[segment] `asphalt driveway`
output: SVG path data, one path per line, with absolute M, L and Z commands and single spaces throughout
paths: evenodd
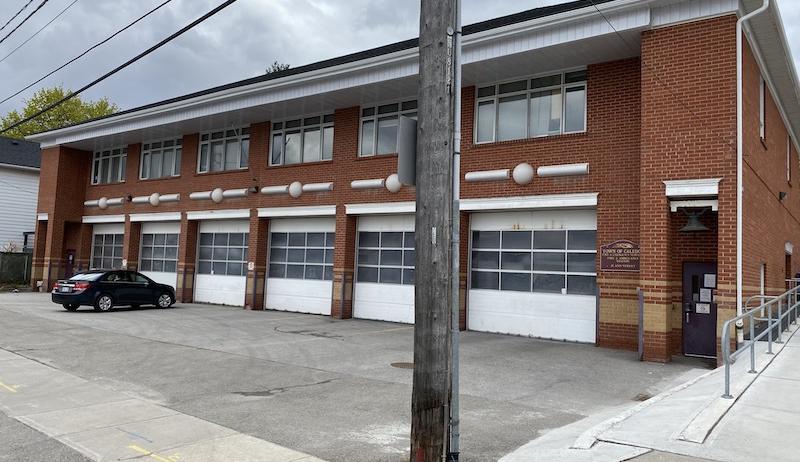
M 89 309 L 71 313 L 50 302 L 47 294 L 0 294 L 0 347 L 97 383 L 244 433 L 332 461 L 407 461 L 412 371 L 395 365 L 413 360 L 413 326 L 362 320 L 337 321 L 328 317 L 271 311 L 257 312 L 218 306 L 183 304 L 169 310 L 145 309 L 97 313 Z M 635 362 L 633 353 L 602 349 L 591 346 L 471 332 L 461 336 L 462 461 L 493 461 L 548 431 L 610 408 L 635 405 L 637 400 L 656 393 L 701 372 L 686 363 L 665 365 Z

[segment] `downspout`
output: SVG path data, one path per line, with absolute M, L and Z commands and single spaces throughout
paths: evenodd
M 743 298 L 742 290 L 743 278 L 743 249 L 743 220 L 742 216 L 743 198 L 743 153 L 744 147 L 743 134 L 743 23 L 769 9 L 769 0 L 763 0 L 762 6 L 738 19 L 736 26 L 737 54 L 737 198 L 736 243 L 736 300 L 737 316 L 742 314 L 743 310 L 742 302 Z M 743 331 L 737 330 L 737 343 L 743 342 Z

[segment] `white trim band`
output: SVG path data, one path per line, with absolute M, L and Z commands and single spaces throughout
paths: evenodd
M 596 207 L 597 203 L 598 193 L 579 193 L 577 194 L 537 195 L 531 196 L 509 197 L 470 199 L 462 199 L 460 202 L 460 210 L 465 211 L 494 210 L 537 209 L 578 208 Z
M 376 179 L 353 180 L 351 183 L 351 188 L 359 190 L 364 189 L 376 189 L 384 187 L 385 183 L 385 179 L 381 178 Z
M 121 215 L 108 215 L 86 216 L 82 216 L 82 223 L 87 224 L 117 223 L 125 223 L 125 214 Z
M 721 178 L 713 178 L 709 179 L 670 180 L 662 181 L 665 185 L 665 195 L 670 198 L 683 197 L 692 197 L 717 196 Z
M 333 190 L 333 182 L 327 182 L 323 183 L 311 183 L 302 185 L 302 192 L 324 192 Z
M 261 194 L 269 195 L 282 194 L 287 194 L 289 189 L 289 185 L 276 185 L 274 186 L 266 186 L 261 189 Z
M 129 216 L 131 222 L 156 222 L 177 221 L 181 220 L 181 212 L 163 212 L 161 213 L 153 213 L 131 214 Z
M 332 216 L 336 216 L 336 205 L 331 205 L 329 206 L 309 206 L 287 207 L 258 208 L 258 216 L 264 218 L 298 217 L 311 217 Z
M 250 218 L 250 209 L 230 209 L 226 210 L 195 211 L 186 212 L 187 220 L 206 220 L 229 219 L 233 219 Z
M 348 215 L 363 215 L 386 214 L 408 214 L 415 213 L 416 207 L 415 202 L 411 201 L 405 202 L 372 203 L 354 204 L 349 204 L 345 205 L 346 213 Z

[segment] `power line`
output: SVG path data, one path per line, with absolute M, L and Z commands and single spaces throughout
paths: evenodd
M 227 0 L 215 8 L 176 32 L 131 59 L 88 84 L 40 110 L 34 114 L 26 118 L 0 130 L 0 134 L 4 133 L 28 122 L 36 118 L 60 105 L 115 74 L 158 49 L 219 12 L 237 1 L 238 0 Z
M 0 26 L 0 31 L 4 30 L 12 21 L 28 7 L 33 0 L 28 0 L 26 4 L 15 14 L 1 27 Z
M 148 16 L 172 1 L 173 0 L 166 0 L 136 19 L 121 29 L 87 49 L 85 51 L 44 75 L 40 78 L 13 94 L 0 101 L 0 105 L 17 96 L 72 63 L 84 56 L 93 50 L 106 43 L 115 37 L 133 26 Z
M 79 0 L 74 0 L 63 9 L 53 18 L 42 27 L 15 48 L 0 60 L 0 64 L 16 52 L 19 49 L 26 44 L 35 37 L 57 19 L 73 6 Z
M 44 0 L 27 16 L 12 30 L 4 37 L 0 39 L 0 43 L 4 42 L 10 36 L 17 30 L 29 19 L 45 5 L 49 0 Z

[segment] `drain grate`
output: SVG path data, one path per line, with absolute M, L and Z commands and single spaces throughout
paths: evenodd
M 390 364 L 391 366 L 395 368 L 406 369 L 413 369 L 414 367 L 414 363 L 412 362 L 395 362 Z

